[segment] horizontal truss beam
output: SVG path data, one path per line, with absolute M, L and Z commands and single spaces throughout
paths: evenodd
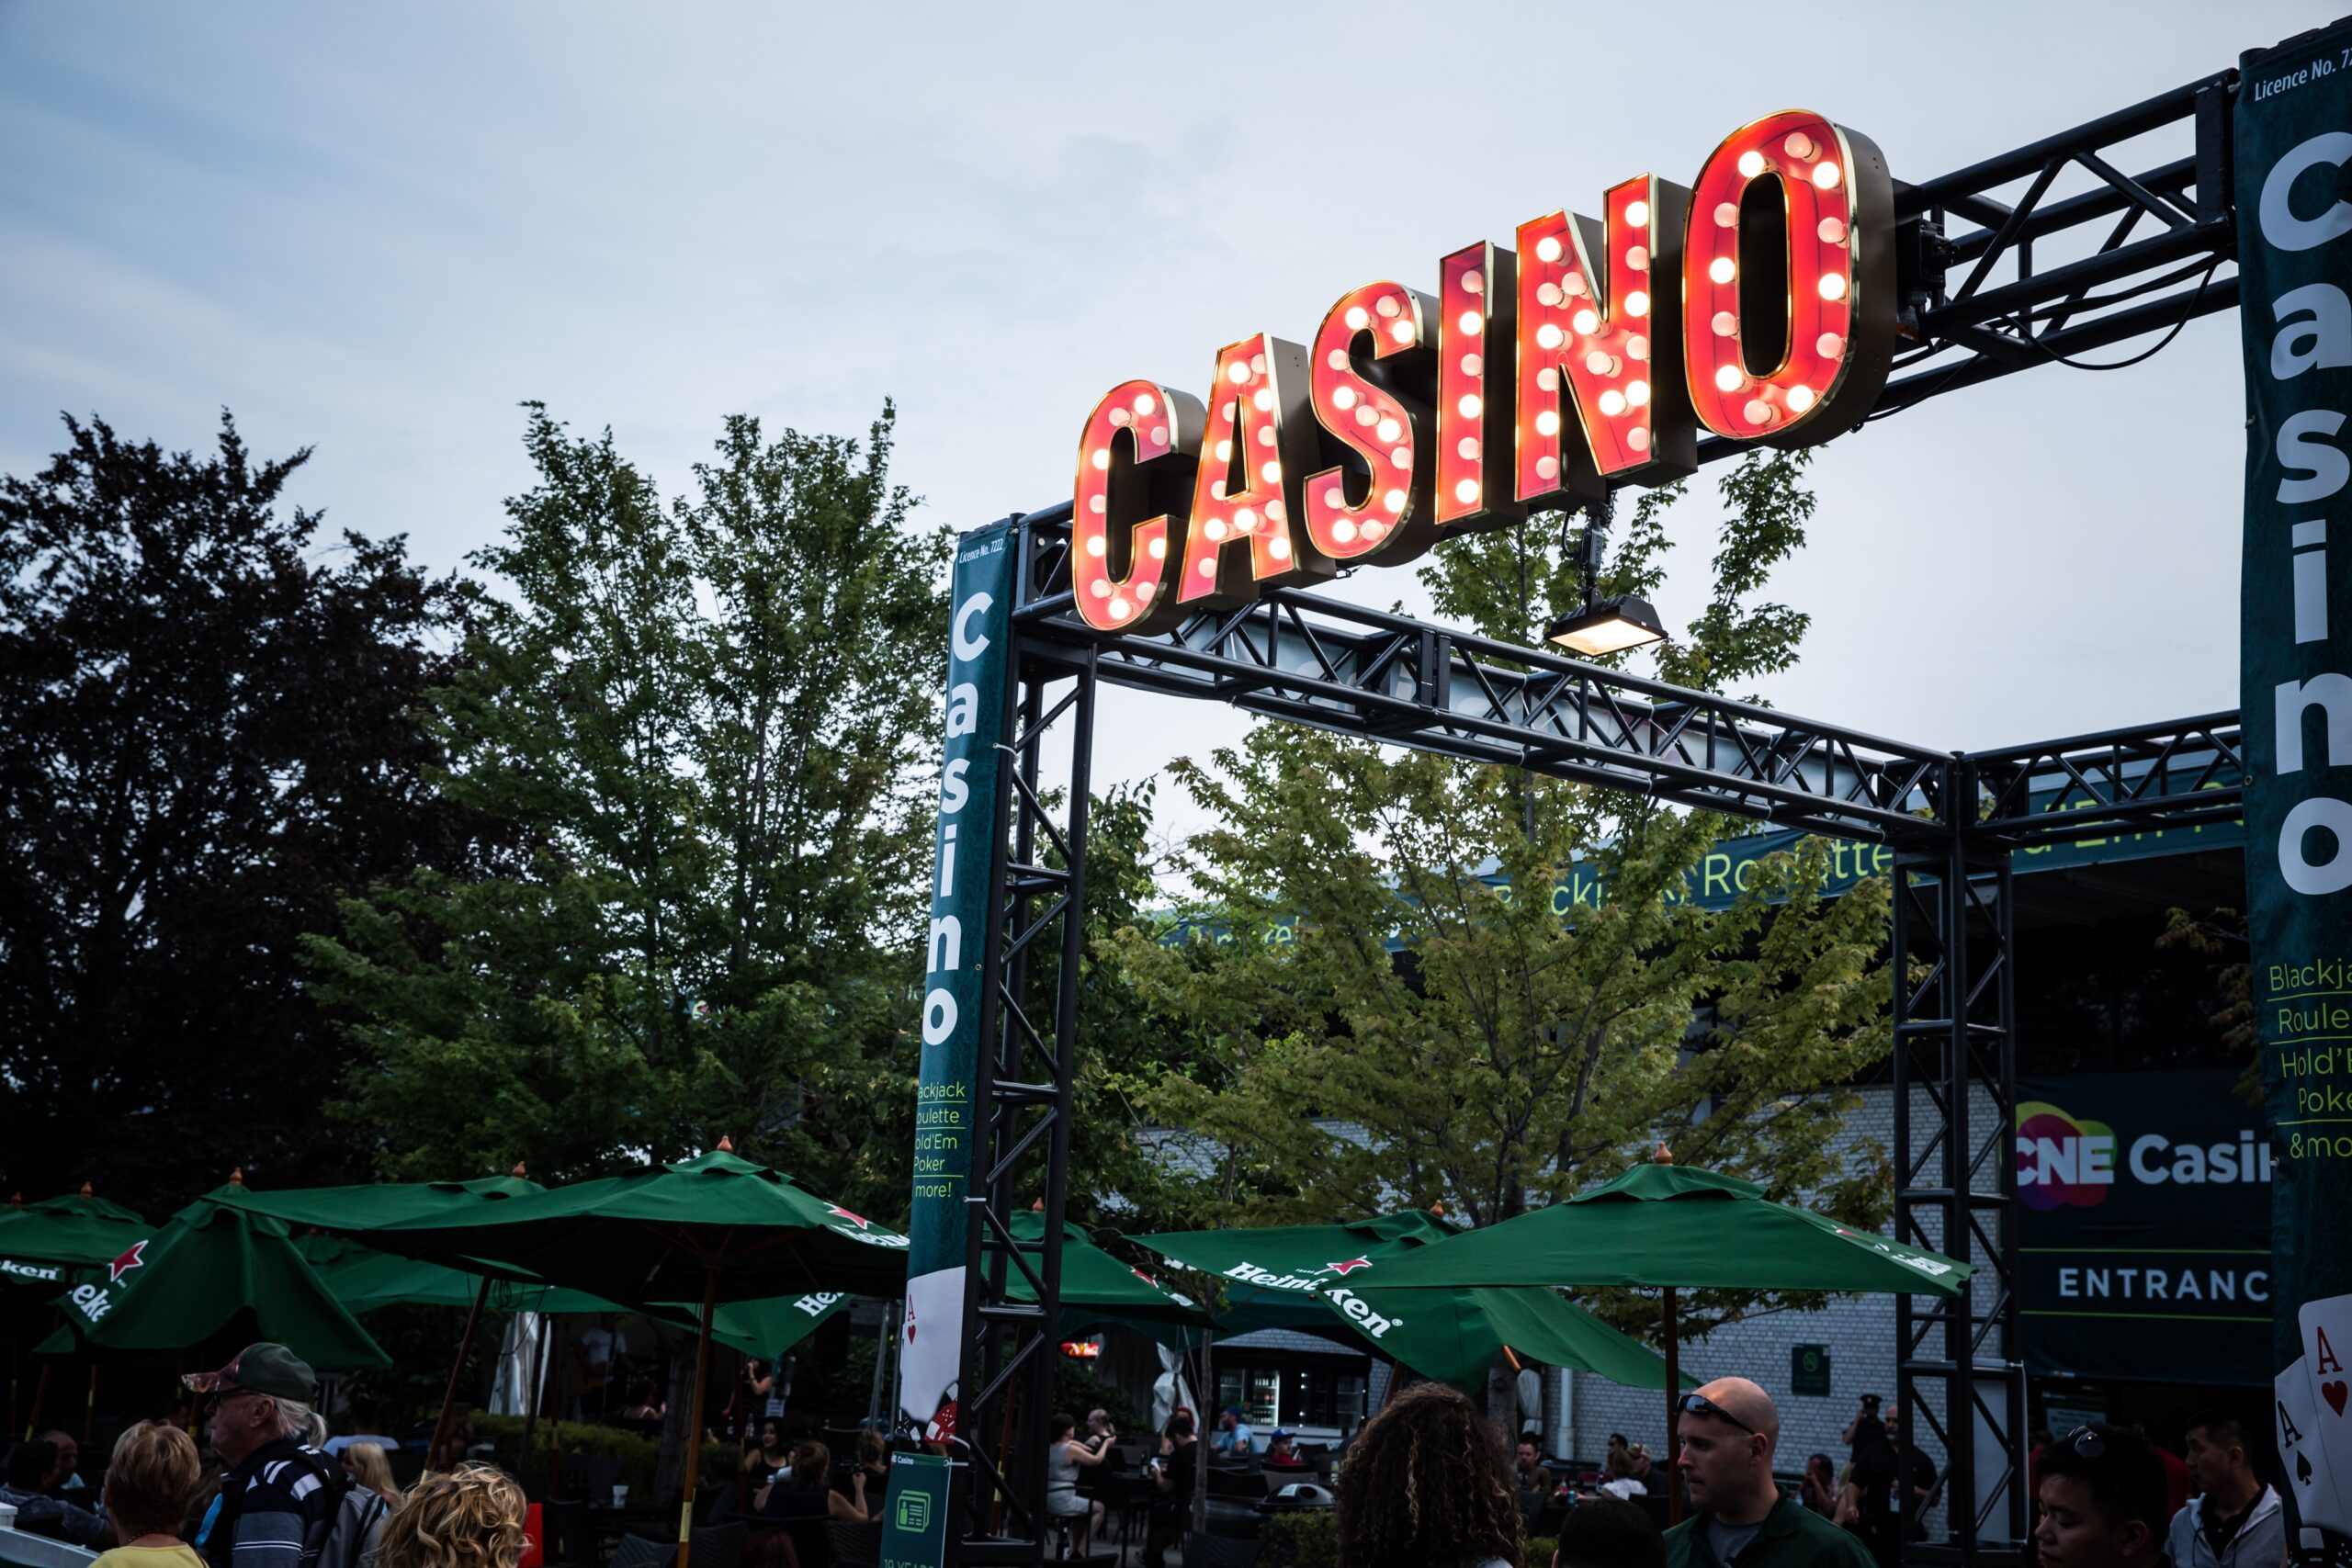
M 1983 842 L 2018 847 L 2226 820 L 2239 808 L 2241 767 L 2234 713 L 1984 753 L 1938 751 L 1445 627 L 1302 590 L 1278 589 L 1243 608 L 1196 615 L 1163 636 L 1101 638 L 1073 613 L 1069 579 L 1068 506 L 1023 519 L 1035 540 L 1017 617 L 1025 639 L 1091 655 L 1099 680 L 1170 694 L 1222 701 L 1248 711 L 1473 761 L 1505 765 L 1783 827 L 1879 842 L 1941 842 L 1960 830 Z

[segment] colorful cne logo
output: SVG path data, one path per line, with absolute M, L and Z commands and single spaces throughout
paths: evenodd
M 2076 1119 L 2052 1103 L 2030 1101 L 2019 1104 L 2017 1113 L 2016 1160 L 2019 1198 L 2028 1207 L 2045 1212 L 2064 1207 L 2093 1207 L 2102 1202 L 2114 1182 L 2116 1139 L 2112 1128 L 2104 1122 Z

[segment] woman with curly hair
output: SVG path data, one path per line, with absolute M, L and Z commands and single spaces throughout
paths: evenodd
M 1523 1543 L 1515 1477 L 1500 1433 L 1466 1396 L 1441 1383 L 1422 1383 L 1399 1393 L 1365 1424 L 1351 1446 L 1337 1481 L 1337 1556 L 1340 1568 L 1509 1568 L 1518 1562 Z
M 429 1473 L 417 1482 L 385 1525 L 377 1554 L 378 1568 L 514 1568 L 524 1549 L 526 1506 L 523 1490 L 503 1472 L 491 1465 L 469 1463 L 446 1472 Z

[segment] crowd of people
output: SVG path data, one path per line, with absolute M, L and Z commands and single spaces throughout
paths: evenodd
M 310 1404 L 317 1381 L 311 1368 L 283 1345 L 251 1345 L 221 1370 L 188 1377 L 204 1445 L 180 1422 L 143 1420 L 127 1428 L 114 1443 L 98 1495 L 72 1483 L 78 1471 L 78 1446 L 58 1432 L 17 1441 L 8 1450 L 0 1506 L 13 1509 L 15 1527 L 99 1551 L 93 1568 L 515 1568 L 524 1546 L 527 1507 L 521 1487 L 493 1466 L 464 1464 L 427 1474 L 403 1493 L 394 1483 L 383 1449 L 377 1442 L 345 1442 L 329 1455 L 325 1423 Z
M 1396 1393 L 1349 1441 L 1337 1467 L 1334 1524 L 1340 1568 L 1518 1568 L 1537 1518 L 1558 1535 L 1554 1568 L 1885 1568 L 1939 1498 L 1937 1469 L 1905 1441 L 1900 1409 L 1866 1399 L 1847 1429 L 1848 1462 L 1809 1454 L 1795 1486 L 1780 1481 L 1780 1416 L 1769 1393 L 1747 1379 L 1722 1378 L 1680 1397 L 1678 1453 L 1670 1469 L 1620 1436 L 1611 1437 L 1600 1482 L 1587 1493 L 1562 1484 L 1532 1433 L 1511 1449 L 1474 1402 L 1442 1384 L 1422 1383 Z M 0 1498 L 17 1526 L 100 1551 L 96 1568 L 514 1568 L 524 1547 L 526 1510 L 521 1487 L 495 1467 L 463 1462 L 432 1471 L 402 1492 L 374 1434 L 333 1440 L 311 1404 L 312 1371 L 282 1345 L 256 1344 L 217 1371 L 189 1376 L 206 1447 L 179 1422 L 141 1421 L 120 1435 L 96 1493 L 81 1477 L 79 1446 L 62 1431 L 31 1436 L 7 1450 Z M 2136 1428 L 2092 1422 L 2058 1438 L 2037 1430 L 2028 1469 L 2039 1568 L 2273 1568 L 2285 1558 L 2286 1521 L 2279 1494 L 2256 1475 L 2243 1423 L 2216 1414 L 2188 1427 L 2185 1459 L 2171 1459 Z M 888 1446 L 865 1430 L 839 1472 L 825 1443 L 790 1439 L 772 1415 L 746 1445 L 742 1464 L 754 1568 L 795 1568 L 794 1524 L 878 1520 L 889 1482 Z M 1238 1410 L 1223 1410 L 1204 1442 L 1189 1410 L 1176 1410 L 1144 1465 L 1152 1504 L 1142 1558 L 1153 1568 L 1183 1539 L 1203 1457 L 1257 1456 L 1266 1467 L 1308 1469 L 1286 1430 L 1273 1432 L 1262 1455 Z M 1087 1472 L 1120 1463 L 1116 1424 L 1102 1409 L 1050 1420 L 1046 1507 L 1080 1556 L 1090 1551 L 1103 1525 L 1102 1505 L 1080 1490 Z M 1678 1484 L 1689 1509 L 1681 1524 L 1661 1529 L 1662 1502 Z

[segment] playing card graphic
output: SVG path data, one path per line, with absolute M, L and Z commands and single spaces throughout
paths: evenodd
M 2307 1524 L 2334 1524 L 2336 1486 L 2320 1441 L 2314 1418 L 2311 1380 L 2307 1360 L 2301 1358 L 2275 1379 L 2274 1431 L 2281 1461 L 2295 1495 L 2301 1517 Z
M 2301 1455 L 2313 1466 L 2315 1496 L 2304 1507 L 2304 1522 L 2323 1525 L 2338 1531 L 2352 1532 L 2352 1293 L 2305 1303 L 2299 1314 L 2302 1356 L 2302 1410 L 2309 1413 Z M 2291 1472 L 2298 1470 L 2298 1459 L 2287 1460 Z

